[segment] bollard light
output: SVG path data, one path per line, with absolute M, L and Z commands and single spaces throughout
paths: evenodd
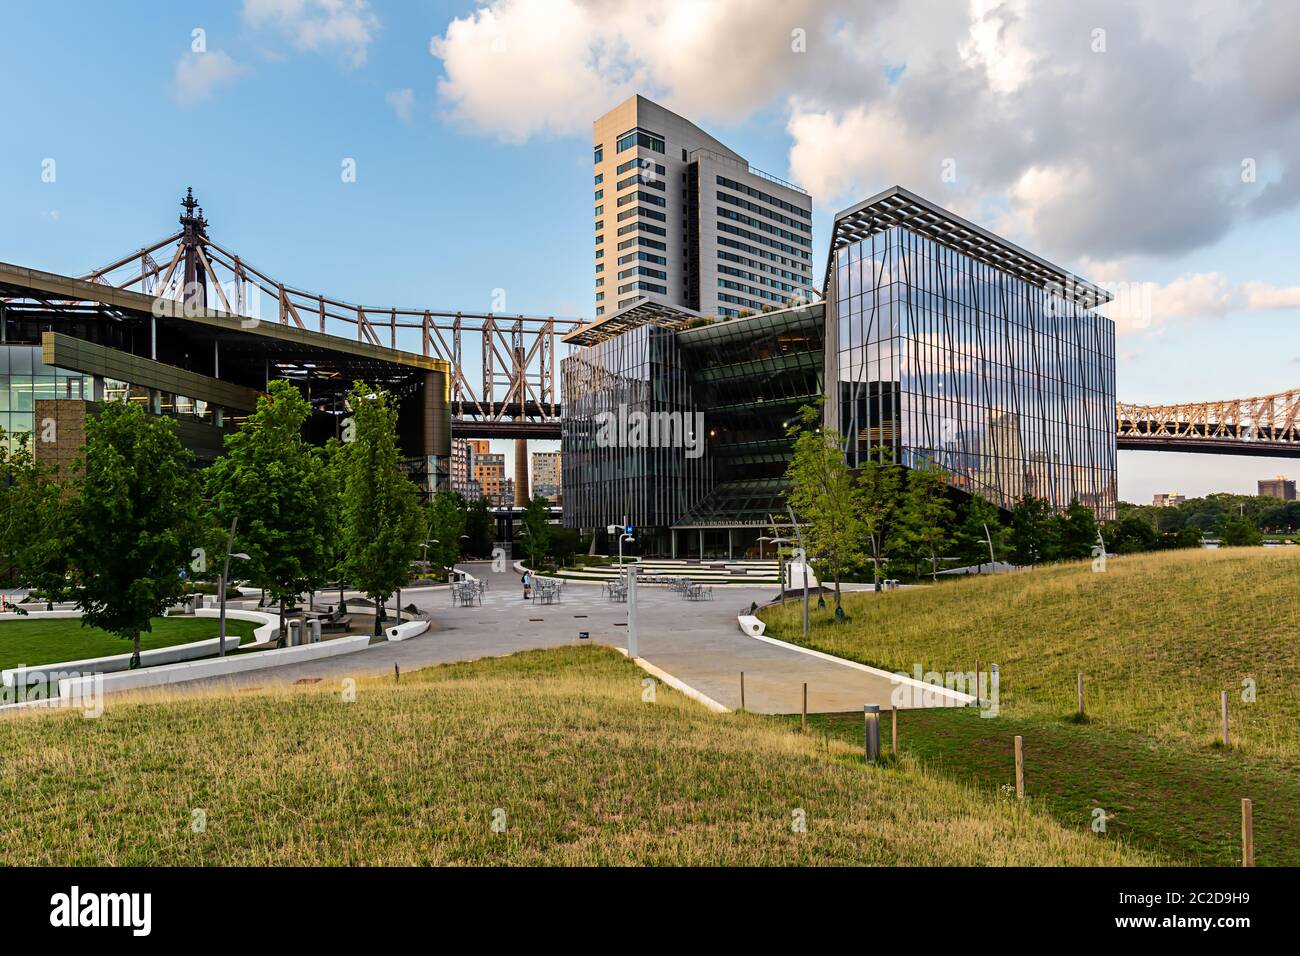
M 864 706 L 864 751 L 867 764 L 878 764 L 880 751 L 880 734 L 879 719 L 880 709 L 879 705 L 869 704 Z

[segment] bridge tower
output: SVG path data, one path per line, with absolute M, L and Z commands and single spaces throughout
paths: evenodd
M 179 219 L 183 231 L 179 241 L 182 248 L 184 279 L 182 290 L 182 302 L 186 305 L 193 303 L 204 309 L 207 305 L 207 271 L 201 248 L 202 244 L 207 241 L 207 223 L 202 210 L 193 196 L 191 187 L 187 187 L 187 193 L 180 203 L 184 210 Z

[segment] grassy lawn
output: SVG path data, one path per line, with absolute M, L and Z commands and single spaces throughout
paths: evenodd
M 1240 799 L 1249 796 L 1254 802 L 1256 864 L 1262 866 L 1300 866 L 1300 849 L 1295 840 L 1295 808 L 1300 806 L 1300 776 L 1251 758 L 1212 750 L 1194 752 L 1159 746 L 1133 733 L 1055 721 L 980 718 L 973 709 L 938 709 L 901 712 L 899 719 L 900 751 L 936 772 L 977 787 L 992 797 L 1004 786 L 1014 786 L 1013 737 L 1025 736 L 1026 787 L 1032 800 L 1062 823 L 1090 831 L 1095 808 L 1105 811 L 1108 836 L 1197 865 L 1240 866 Z M 810 733 L 825 734 L 860 747 L 863 730 L 861 713 L 810 715 Z M 779 720 L 797 728 L 799 718 Z M 884 725 L 887 748 L 888 721 Z
M 1012 739 L 1025 736 L 1028 789 L 1043 809 L 1065 825 L 1088 830 L 1095 806 L 1107 811 L 1109 833 L 1185 862 L 1231 865 L 1239 859 L 1240 798 L 1253 799 L 1257 856 L 1260 865 L 1300 865 L 1292 816 L 1300 798 L 1300 667 L 1293 596 L 1300 581 L 1300 555 L 1289 550 L 1231 549 L 1151 554 L 1109 559 L 1104 573 L 1093 573 L 1088 562 L 1008 575 L 956 580 L 931 588 L 847 597 L 848 624 L 836 626 L 829 615 L 814 615 L 809 644 L 823 651 L 892 670 L 971 671 L 976 659 L 1001 664 L 1001 716 L 983 719 L 972 711 L 911 712 L 900 715 L 900 749 L 929 769 L 991 792 L 1012 781 Z M 796 606 L 765 610 L 771 636 L 801 642 Z M 861 714 L 817 718 L 827 734 L 848 741 L 860 741 Z M 1231 747 L 1221 747 L 1218 705 L 1220 690 L 1230 691 Z M 1075 674 L 1085 672 L 1087 721 L 1075 723 Z M 1242 701 L 1242 680 L 1255 680 L 1257 701 Z
M 973 671 L 976 659 L 1001 664 L 1001 711 L 1008 717 L 1059 720 L 1074 713 L 1076 671 L 1085 672 L 1086 709 L 1092 723 L 1203 751 L 1217 744 L 1220 691 L 1229 690 L 1234 751 L 1271 759 L 1277 766 L 1300 771 L 1300 619 L 1295 598 L 1300 589 L 1300 550 L 1244 548 L 1165 552 L 1108 559 L 1105 573 L 1091 573 L 1089 561 L 1005 575 L 958 579 L 933 587 L 846 596 L 847 625 L 836 626 L 828 613 L 814 616 L 809 645 L 823 651 L 892 670 Z M 797 605 L 763 611 L 771 636 L 797 643 L 801 638 Z M 1243 680 L 1255 681 L 1257 702 L 1242 702 Z
M 38 619 L 0 622 L 0 669 L 80 660 L 131 652 L 131 643 L 99 629 L 82 627 L 79 619 Z M 141 636 L 141 650 L 148 650 L 218 637 L 218 621 L 213 619 L 171 617 L 152 620 L 153 630 Z M 242 643 L 250 642 L 255 627 L 254 623 L 227 619 L 227 634 L 239 634 Z
M 61 713 L 21 714 L 0 719 L 0 864 L 114 865 L 153 864 L 754 864 L 1031 864 L 1110 865 L 1164 862 L 1154 854 L 1059 825 L 1049 815 L 931 773 L 909 758 L 889 768 L 867 768 L 853 745 L 831 738 L 803 737 L 766 718 L 745 714 L 715 715 L 660 685 L 655 703 L 642 702 L 642 671 L 608 648 L 590 647 L 533 652 L 357 683 L 354 703 L 342 700 L 338 681 L 234 694 L 112 700 L 99 720 Z M 792 810 L 806 811 L 807 832 L 791 832 Z M 195 808 L 206 810 L 206 832 L 190 828 Z M 504 833 L 491 829 L 495 808 L 505 811 Z

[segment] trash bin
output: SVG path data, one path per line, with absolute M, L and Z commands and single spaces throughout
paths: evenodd
M 288 635 L 287 646 L 299 646 L 302 642 L 302 622 L 298 620 L 294 619 L 288 622 Z
M 309 632 L 309 642 L 313 644 L 321 642 L 321 623 L 319 619 L 313 619 L 308 622 Z

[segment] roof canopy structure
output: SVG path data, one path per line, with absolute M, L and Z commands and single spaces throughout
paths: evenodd
M 975 224 L 900 186 L 894 186 L 836 215 L 822 294 L 827 291 L 836 250 L 894 226 L 902 226 L 929 237 L 949 247 L 1041 287 L 1050 287 L 1059 294 L 1088 308 L 1093 308 L 1112 300 L 1110 293 Z
M 562 339 L 565 343 L 582 346 L 594 345 L 634 328 L 649 324 L 672 329 L 682 328 L 692 320 L 705 317 L 700 312 L 653 301 L 642 296 L 637 301 L 622 309 L 583 325 L 565 335 Z

